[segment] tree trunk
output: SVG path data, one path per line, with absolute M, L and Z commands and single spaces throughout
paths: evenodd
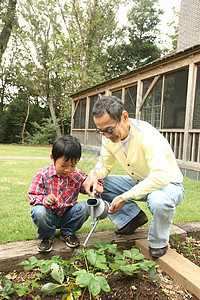
M 53 123 L 56 127 L 56 132 L 57 136 L 62 136 L 62 134 L 60 128 L 57 123 L 57 119 L 53 103 L 53 97 L 52 90 L 50 84 L 49 75 L 49 71 L 50 70 L 46 69 L 46 89 L 47 103 L 49 107 L 50 112 Z
M 22 132 L 22 144 L 24 144 L 24 142 L 25 130 L 29 115 L 30 111 L 30 97 L 28 97 L 28 101 L 27 114 L 23 125 Z
M 56 127 L 56 130 L 57 136 L 62 136 L 62 134 L 60 128 L 57 123 L 57 119 L 54 108 L 53 103 L 53 97 L 51 89 L 50 90 L 48 102 L 49 108 L 53 123 Z
M 13 25 L 14 18 L 16 6 L 17 0 L 9 0 L 7 12 L 5 18 L 5 22 L 2 30 L 0 34 L 0 64 L 2 60 L 2 57 L 7 47 L 8 42 L 10 37 Z
M 2 143 L 3 139 L 3 115 L 4 99 L 5 89 L 5 85 L 4 82 L 1 90 L 0 103 L 0 140 Z

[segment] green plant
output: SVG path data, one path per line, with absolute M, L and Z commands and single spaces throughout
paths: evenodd
M 0 298 L 1 299 L 10 299 L 9 295 L 13 293 L 14 293 L 15 289 L 16 288 L 12 287 L 12 283 L 11 280 L 7 279 L 9 278 L 3 277 L 2 280 L 3 287 L 1 291 Z
M 191 236 L 190 237 L 186 237 L 186 242 L 184 247 L 183 248 L 184 250 L 183 251 L 186 255 L 187 256 L 191 259 L 193 257 L 195 260 L 196 258 L 196 254 L 194 252 L 195 247 L 193 245 L 194 240 L 195 242 L 195 238 Z M 199 257 L 200 255 L 200 249 L 197 254 Z
M 181 241 L 183 237 L 182 235 L 178 235 L 177 232 L 175 235 L 171 235 L 171 240 L 172 238 L 173 243 L 175 243 L 177 251 L 178 252 L 180 253 L 180 249 Z
M 33 256 L 19 264 L 24 266 L 24 270 L 40 270 L 40 273 L 35 273 L 35 280 L 29 280 L 23 284 L 15 284 L 13 291 L 9 285 L 7 291 L 13 292 L 17 292 L 20 297 L 26 295 L 30 296 L 34 288 L 41 288 L 41 291 L 45 294 L 55 294 L 59 292 L 63 292 L 63 299 L 79 299 L 78 297 L 85 294 L 88 289 L 90 300 L 92 294 L 95 298 L 99 294 L 101 290 L 107 292 L 111 291 L 107 280 L 111 276 L 121 276 L 121 277 L 137 275 L 140 276 L 142 270 L 147 271 L 150 279 L 153 280 L 157 280 L 155 262 L 151 261 L 145 261 L 143 256 L 136 247 L 133 247 L 129 250 L 124 250 L 121 254 L 119 251 L 116 244 L 111 245 L 108 241 L 100 243 L 94 243 L 95 249 L 85 249 L 83 248 L 77 253 L 78 255 L 67 261 L 58 256 L 53 257 L 51 260 L 37 260 L 37 258 Z M 41 287 L 37 282 L 40 277 L 41 277 L 46 279 L 49 274 L 55 282 L 48 282 Z M 41 298 L 33 298 L 37 300 Z
M 130 251 L 126 250 L 121 255 L 119 252 L 116 244 L 112 245 L 108 242 L 104 242 L 100 243 L 94 243 L 94 246 L 98 249 L 91 249 L 87 250 L 83 249 L 82 253 L 69 262 L 72 262 L 76 270 L 71 274 L 74 278 L 76 286 L 83 288 L 88 288 L 89 292 L 96 296 L 100 293 L 101 289 L 109 293 L 110 289 L 106 279 L 111 275 L 120 276 L 131 276 L 136 273 L 140 273 L 141 269 L 146 271 L 150 271 L 148 275 L 155 280 L 155 274 L 156 273 L 152 272 L 155 262 L 143 260 L 144 256 L 141 254 L 137 248 L 132 248 Z M 64 269 L 57 264 L 52 264 L 52 268 L 51 276 L 60 284 L 48 283 L 42 287 L 42 291 L 47 294 L 51 294 L 59 291 L 64 290 L 65 286 L 69 286 L 69 276 L 66 282 L 64 282 Z M 79 269 L 75 263 L 79 260 L 86 263 L 84 268 Z
M 32 294 L 34 288 L 38 288 L 42 286 L 40 285 L 35 281 L 37 280 L 28 280 L 22 284 L 16 284 L 14 285 L 14 289 L 15 289 L 19 297 L 25 297 L 29 295 L 31 295 L 31 292 Z M 37 296 L 33 298 L 36 299 L 40 299 L 40 297 L 38 294 Z
M 189 236 L 183 237 L 185 236 L 174 234 L 176 235 L 172 235 L 170 239 L 171 245 L 172 247 L 176 249 L 177 252 L 183 254 L 185 257 L 194 262 L 197 261 L 199 261 L 200 257 L 199 243 L 198 242 L 195 238 L 196 237 Z

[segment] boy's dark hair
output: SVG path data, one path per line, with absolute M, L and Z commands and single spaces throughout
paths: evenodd
M 52 154 L 54 161 L 63 156 L 65 156 L 67 162 L 70 158 L 73 163 L 74 160 L 77 161 L 81 158 L 81 145 L 78 139 L 77 138 L 70 135 L 64 135 L 66 136 L 58 137 L 54 140 L 54 141 L 52 149 Z
M 114 96 L 104 96 L 101 98 L 97 99 L 93 107 L 93 116 L 97 117 L 101 117 L 103 115 L 107 112 L 110 116 L 113 119 L 117 121 L 121 121 L 121 117 L 122 113 L 125 109 L 125 108 L 122 102 L 118 97 Z

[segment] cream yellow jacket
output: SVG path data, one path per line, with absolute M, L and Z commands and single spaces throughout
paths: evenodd
M 130 119 L 131 130 L 127 157 L 121 146 L 120 142 L 116 143 L 111 142 L 111 141 L 103 136 L 102 139 L 101 155 L 98 163 L 93 170 L 99 179 L 105 178 L 111 170 L 116 160 L 117 160 L 122 167 L 127 173 L 131 177 L 139 183 L 126 192 L 121 195 L 124 200 L 135 199 L 140 199 L 144 196 L 153 191 L 161 189 L 166 186 L 171 182 L 181 183 L 183 180 L 182 174 L 179 168 L 172 150 L 169 144 L 160 132 L 148 123 L 140 120 Z

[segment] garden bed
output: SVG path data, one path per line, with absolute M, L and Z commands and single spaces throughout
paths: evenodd
M 155 299 L 159 300 L 166 299 L 181 300 L 186 299 L 197 300 L 198 298 L 190 293 L 169 276 L 164 273 L 161 269 L 157 268 L 157 273 L 158 281 L 150 280 L 149 275 L 146 271 L 142 270 L 140 274 L 134 274 L 130 276 L 123 274 L 119 277 L 109 276 L 107 280 L 110 287 L 110 291 L 106 292 L 102 290 L 96 297 L 91 296 L 91 299 L 103 300 L 112 299 L 141 299 L 139 300 L 148 299 Z M 26 284 L 28 281 L 35 280 L 36 274 L 39 273 L 39 269 L 35 268 L 33 270 L 21 271 L 15 271 L 8 273 L 1 273 L 1 278 L 4 276 L 12 282 L 12 286 L 17 283 Z M 68 292 L 65 290 L 55 295 L 47 295 L 42 293 L 40 288 L 33 287 L 33 291 L 31 291 L 31 284 L 22 299 L 67 299 L 62 297 Z M 190 252 L 189 259 L 198 256 L 199 241 L 196 237 L 192 239 L 189 239 L 189 246 Z M 179 238 L 175 236 L 175 242 L 170 240 L 172 247 L 184 250 L 184 252 L 188 252 L 185 247 L 186 243 L 188 246 L 188 237 L 185 238 L 185 242 L 183 237 Z M 37 283 L 42 286 L 48 282 L 53 282 L 50 274 L 45 278 L 38 278 Z M 71 298 L 74 299 L 79 299 L 90 300 L 88 290 L 82 287 L 82 295 L 78 298 Z M 9 295 L 11 299 L 21 299 L 15 291 L 13 294 Z M 195 255 L 190 255 L 193 249 Z M 98 275 L 104 275 L 99 271 Z M 32 295 L 28 295 L 29 292 Z
M 186 299 L 195 300 L 199 300 L 195 296 L 190 293 L 159 269 L 158 270 L 158 275 L 159 279 L 158 282 L 153 282 L 148 279 L 146 274 L 141 275 L 141 277 L 133 276 L 128 276 L 124 278 L 113 278 L 113 277 L 108 280 L 111 289 L 112 290 L 108 293 L 101 291 L 99 295 L 95 298 L 98 300 L 104 300 L 113 299 L 117 300 L 121 299 L 125 300 L 133 299 L 144 300 L 148 299 L 157 300 L 164 300 L 171 299 L 175 300 L 179 299 L 180 300 Z M 13 284 L 18 283 L 22 283 L 28 280 L 33 280 L 35 277 L 35 271 L 25 271 L 17 272 L 15 271 L 8 274 L 4 274 L 7 278 L 11 279 Z M 25 295 L 23 299 L 31 300 L 33 296 L 39 296 L 43 299 L 55 299 L 62 300 L 64 293 L 59 294 L 55 295 L 48 295 L 43 294 L 40 290 L 35 288 L 31 294 L 32 296 Z M 49 278 L 41 279 L 38 283 L 42 285 L 51 280 L 49 275 Z M 10 299 L 22 299 L 15 293 L 12 295 L 10 295 Z M 86 292 L 82 299 L 81 296 L 79 299 L 89 300 L 89 296 L 87 292 Z M 94 297 L 91 299 L 95 299 Z

